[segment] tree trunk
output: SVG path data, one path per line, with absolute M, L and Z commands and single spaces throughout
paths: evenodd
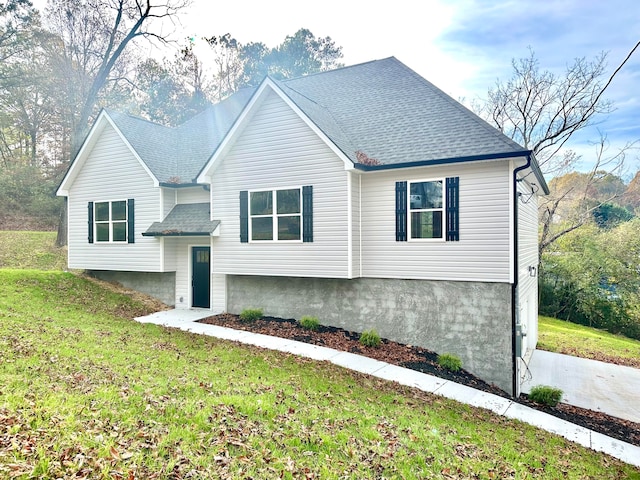
M 66 196 L 62 205 L 60 211 L 57 234 L 55 245 L 58 247 L 62 247 L 67 245 L 68 241 L 67 232 L 67 209 L 68 211 L 67 202 Z

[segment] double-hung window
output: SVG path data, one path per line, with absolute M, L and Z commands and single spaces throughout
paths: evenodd
M 436 240 L 459 241 L 459 197 L 460 181 L 459 177 L 448 177 L 443 179 L 408 181 L 397 181 L 395 186 L 396 202 L 396 241 L 403 242 L 410 240 Z
M 89 212 L 89 243 L 134 243 L 134 199 L 122 200 L 94 202 L 89 202 L 88 208 Z
M 302 187 L 251 191 L 240 191 L 240 241 L 243 243 L 269 241 L 276 242 L 301 242 L 306 243 L 313 242 L 313 188 L 310 184 Z
M 250 241 L 268 241 L 272 240 L 283 241 L 301 241 L 302 211 L 301 188 L 273 190 L 249 192 Z
M 444 181 L 440 179 L 436 180 L 409 182 L 409 211 L 410 215 L 409 230 L 409 239 L 443 239 L 444 215 Z

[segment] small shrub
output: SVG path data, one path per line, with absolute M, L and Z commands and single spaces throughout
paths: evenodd
M 378 333 L 375 330 L 363 331 L 360 336 L 359 341 L 362 345 L 372 347 L 378 347 L 381 343 L 381 339 Z
M 240 319 L 245 322 L 252 322 L 261 319 L 263 316 L 263 310 L 261 309 L 245 309 L 241 312 L 240 317 Z
M 303 316 L 299 321 L 300 326 L 308 330 L 315 331 L 319 330 L 320 324 L 320 323 L 317 317 L 309 316 Z
M 561 401 L 563 393 L 561 389 L 553 387 L 541 385 L 537 385 L 532 388 L 529 394 L 529 399 L 537 403 L 553 407 L 557 405 Z
M 443 353 L 445 354 L 438 355 L 438 364 L 445 369 L 450 371 L 455 372 L 459 371 L 462 367 L 462 360 L 455 355 L 447 353 Z

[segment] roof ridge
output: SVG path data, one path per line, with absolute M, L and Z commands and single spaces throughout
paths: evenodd
M 313 73 L 290 78 L 286 78 L 278 81 L 282 83 L 289 83 L 287 82 L 298 80 L 331 73 L 364 66 L 366 65 L 384 61 L 392 59 L 397 60 L 394 56 L 391 56 L 380 59 L 376 59 L 368 61 L 350 65 L 346 65 L 332 69 L 328 70 L 321 71 Z M 272 81 L 274 78 L 268 75 L 267 75 Z
M 283 84 L 281 88 L 284 94 L 283 86 L 311 102 L 319 107 L 327 114 L 328 114 L 334 124 L 353 147 L 355 146 L 353 140 L 345 130 L 340 122 L 336 118 L 331 109 L 315 100 L 300 92 L 296 89 L 288 85 Z M 321 126 L 305 112 L 310 121 L 314 123 L 323 133 L 327 134 Z M 355 151 L 351 153 L 345 151 L 337 145 L 336 145 L 348 158 L 352 158 L 353 155 L 355 155 Z M 296 105 L 298 104 L 294 99 L 287 95 Z M 299 105 L 298 106 L 304 113 L 304 109 Z
M 124 112 L 103 107 L 103 109 L 110 117 L 117 116 L 123 116 L 136 121 L 143 122 L 155 127 L 159 127 L 173 130 L 178 127 L 173 127 L 161 124 L 144 118 L 140 116 L 136 116 L 131 114 L 132 113 Z

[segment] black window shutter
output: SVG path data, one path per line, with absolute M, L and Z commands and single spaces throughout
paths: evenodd
M 94 243 L 94 203 L 92 202 L 88 202 L 88 243 Z
M 446 241 L 459 241 L 459 177 L 451 177 L 446 179 L 446 216 L 447 234 Z
M 303 242 L 313 242 L 313 186 L 303 186 L 302 190 L 303 200 Z
M 127 199 L 127 237 L 128 243 L 135 243 L 135 216 L 134 199 Z
M 406 180 L 401 182 L 396 182 L 396 241 L 407 241 L 407 184 Z
M 249 239 L 248 230 L 248 220 L 249 222 L 248 213 L 248 191 L 240 191 L 240 241 L 243 243 L 248 243 Z

